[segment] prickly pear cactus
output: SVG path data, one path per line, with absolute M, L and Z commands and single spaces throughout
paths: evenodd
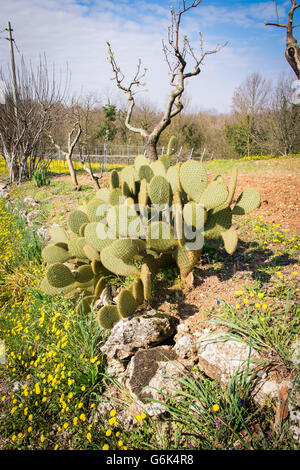
M 238 241 L 237 231 L 232 227 L 232 215 L 245 215 L 260 206 L 260 194 L 256 189 L 248 188 L 241 193 L 232 208 L 237 180 L 237 169 L 233 170 L 228 188 L 219 174 L 210 181 L 203 164 L 195 160 L 174 164 L 171 157 L 178 145 L 176 138 L 171 138 L 167 153 L 155 162 L 151 162 L 144 156 L 136 157 L 134 166 L 125 167 L 119 174 L 114 170 L 110 176 L 109 187 L 98 190 L 93 200 L 70 213 L 67 221 L 68 231 L 56 226 L 51 229 L 51 242 L 43 249 L 42 256 L 48 267 L 40 288 L 50 295 L 62 295 L 76 300 L 81 292 L 81 299 L 76 308 L 77 313 L 88 313 L 115 276 L 132 277 L 132 285 L 122 289 L 109 305 L 104 305 L 97 313 L 97 320 L 103 328 L 110 329 L 122 318 L 130 317 L 141 304 L 150 300 L 153 279 L 159 270 L 173 263 L 177 265 L 183 282 L 200 260 L 204 239 L 222 239 L 227 253 L 232 254 L 236 249 Z

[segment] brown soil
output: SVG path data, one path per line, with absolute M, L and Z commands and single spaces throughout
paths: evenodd
M 253 217 L 263 216 L 264 222 L 273 222 L 291 230 L 292 232 L 300 233 L 300 187 L 299 182 L 300 172 L 296 174 L 279 175 L 269 174 L 261 176 L 256 174 L 239 174 L 236 194 L 240 194 L 243 188 L 250 186 L 256 188 L 260 191 L 262 203 L 260 208 L 253 213 Z

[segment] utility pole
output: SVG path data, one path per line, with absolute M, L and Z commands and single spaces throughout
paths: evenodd
M 12 33 L 13 29 L 11 28 L 11 24 L 12 23 L 8 22 L 8 28 L 6 29 L 8 32 L 8 36 L 10 36 L 6 39 L 10 42 L 10 55 L 11 69 L 12 77 L 13 93 L 13 97 L 15 109 L 15 115 L 17 119 L 18 117 L 17 94 L 17 87 L 16 72 L 14 54 L 13 42 L 14 40 L 12 36 Z

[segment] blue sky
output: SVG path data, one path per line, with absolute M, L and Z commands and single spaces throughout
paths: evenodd
M 169 7 L 172 3 L 168 0 L 34 0 L 1 0 L 1 16 L 0 31 L 5 28 L 9 19 L 12 24 L 17 46 L 28 62 L 37 63 L 40 54 L 46 53 L 49 65 L 54 62 L 57 70 L 64 69 L 67 62 L 71 73 L 72 90 L 78 93 L 96 92 L 102 105 L 107 102 L 108 97 L 117 104 L 125 103 L 124 97 L 118 92 L 110 79 L 112 74 L 107 58 L 106 41 L 110 41 L 118 62 L 128 78 L 132 77 L 138 59 L 142 58 L 143 64 L 149 70 L 146 79 L 148 92 L 140 95 L 140 99 L 151 102 L 161 109 L 168 95 L 168 72 L 161 49 L 161 40 L 167 36 L 167 28 L 170 23 Z M 280 75 L 291 71 L 284 57 L 285 41 L 285 30 L 278 28 L 265 26 L 263 21 L 275 21 L 274 4 L 272 0 L 204 0 L 201 5 L 187 13 L 182 24 L 182 30 L 190 39 L 196 52 L 198 45 L 198 31 L 202 32 L 205 48 L 210 49 L 218 44 L 229 43 L 220 52 L 207 58 L 200 75 L 190 80 L 187 86 L 190 110 L 214 109 L 220 112 L 230 112 L 231 100 L 234 89 L 252 72 L 258 72 L 275 83 Z M 2 66 L 7 66 L 9 59 L 8 41 L 0 40 L 0 59 Z M 286 21 L 290 0 L 278 0 L 280 20 Z M 295 15 L 295 23 L 300 24 L 300 8 Z M 300 28 L 294 33 L 299 39 Z M 16 53 L 17 62 L 20 56 Z

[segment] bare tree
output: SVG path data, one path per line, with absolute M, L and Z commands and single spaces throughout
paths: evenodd
M 81 161 L 83 168 L 89 175 L 97 191 L 100 187 L 100 182 L 99 182 L 102 177 L 102 171 L 99 177 L 94 173 L 90 156 L 89 149 L 89 143 L 91 138 L 92 126 L 92 117 L 95 105 L 98 101 L 93 93 L 89 93 L 85 98 L 83 102 L 77 107 L 77 111 L 79 116 L 81 129 L 82 129 L 81 143 L 86 149 L 85 153 L 81 152 Z
M 9 172 L 9 179 L 10 183 L 16 182 L 31 177 L 32 173 L 37 169 L 43 158 L 43 154 L 41 146 L 44 133 L 51 126 L 51 111 L 59 101 L 63 100 L 68 85 L 66 80 L 64 89 L 56 82 L 54 71 L 49 75 L 46 59 L 44 58 L 39 64 L 35 72 L 26 66 L 22 58 L 21 65 L 17 70 L 17 93 L 13 90 L 11 77 L 6 75 L 1 69 L 0 76 L 5 84 L 5 91 L 6 99 L 4 104 L 0 108 L 0 141 L 2 148 L 4 159 Z
M 279 79 L 272 98 L 271 112 L 269 117 L 266 121 L 266 125 L 269 127 L 270 133 L 269 140 L 273 147 L 272 151 L 283 155 L 287 155 L 296 151 L 297 139 L 299 139 L 300 131 L 300 122 L 297 107 L 292 102 L 291 82 L 293 81 L 293 77 L 287 76 Z
M 68 166 L 74 189 L 79 190 L 80 188 L 75 170 L 74 169 L 72 159 L 74 148 L 78 142 L 82 131 L 79 120 L 73 123 L 72 129 L 69 131 L 67 139 L 67 151 L 63 150 L 62 146 L 61 146 L 55 141 L 51 132 L 48 132 L 48 136 L 53 144 L 56 148 L 65 157 Z
M 300 3 L 297 3 L 296 0 L 291 0 L 291 7 L 288 14 L 288 22 L 285 24 L 280 23 L 279 20 L 278 9 L 276 0 L 274 0 L 275 7 L 276 13 L 276 23 L 265 22 L 265 25 L 280 27 L 286 29 L 286 44 L 285 55 L 286 59 L 296 75 L 299 80 L 300 78 L 300 49 L 297 41 L 293 34 L 293 30 L 300 25 L 293 25 L 294 15 L 295 11 L 300 7 Z
M 262 112 L 267 105 L 269 101 L 271 88 L 271 84 L 258 73 L 252 73 L 246 77 L 245 81 L 234 91 L 232 102 L 232 107 L 234 111 L 241 115 L 243 123 L 247 131 L 247 154 L 250 155 L 253 141 L 255 141 L 259 133 L 256 131 L 258 130 L 257 119 L 260 112 Z
M 91 136 L 92 125 L 91 121 L 94 108 L 95 100 L 94 95 L 90 93 L 81 103 L 74 96 L 68 106 L 61 105 L 56 107 L 53 113 L 53 123 L 52 127 L 47 133 L 51 142 L 55 147 L 64 157 L 67 163 L 74 189 L 80 191 L 80 185 L 78 181 L 77 175 L 73 165 L 73 156 L 76 146 L 79 153 L 83 169 L 88 173 L 96 189 L 100 188 L 99 181 L 103 175 L 98 176 L 94 174 L 92 167 L 89 151 L 89 143 Z
M 118 66 L 111 47 L 110 43 L 107 43 L 110 62 L 118 88 L 127 94 L 129 103 L 125 123 L 127 128 L 131 131 L 140 134 L 144 139 L 146 154 L 152 161 L 157 160 L 158 156 L 157 151 L 157 144 L 161 134 L 171 122 L 172 119 L 181 112 L 183 108 L 182 97 L 185 87 L 185 80 L 199 74 L 201 66 L 206 56 L 213 54 L 220 50 L 221 46 L 217 46 L 214 50 L 204 51 L 202 37 L 200 33 L 200 55 L 198 58 L 187 37 L 183 37 L 182 46 L 180 43 L 180 29 L 182 16 L 190 10 L 199 6 L 203 0 L 196 0 L 189 2 L 186 0 L 179 0 L 179 4 L 177 13 L 171 6 L 171 25 L 168 29 L 168 43 L 163 42 L 163 50 L 165 58 L 169 68 L 171 78 L 170 83 L 172 88 L 163 113 L 158 122 L 154 127 L 152 131 L 147 130 L 141 127 L 136 127 L 131 124 L 132 115 L 135 104 L 135 98 L 136 90 L 144 85 L 142 81 L 146 73 L 147 68 L 142 69 L 141 60 L 139 59 L 135 76 L 128 86 L 124 85 L 124 81 L 125 77 Z M 186 71 L 188 54 L 195 65 L 192 70 Z

